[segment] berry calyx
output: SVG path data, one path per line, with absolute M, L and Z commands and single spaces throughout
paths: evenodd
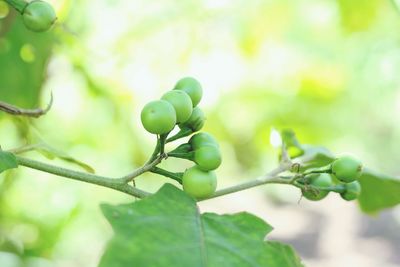
M 179 124 L 179 126 L 181 129 L 186 128 L 191 129 L 193 133 L 198 131 L 204 126 L 206 118 L 204 113 L 203 112 L 199 107 L 195 107 L 192 112 L 192 113 L 190 117 L 186 122 Z

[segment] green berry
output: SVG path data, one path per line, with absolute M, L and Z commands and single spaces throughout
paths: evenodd
M 348 156 L 344 156 L 335 160 L 332 164 L 332 172 L 341 182 L 348 183 L 352 182 L 358 179 L 360 176 L 362 172 L 362 165 L 358 160 L 353 158 L 353 157 Z
M 192 112 L 191 116 L 190 117 L 186 122 L 179 124 L 179 126 L 181 129 L 186 128 L 188 128 L 195 132 L 199 131 L 204 125 L 206 120 L 205 115 L 202 110 L 198 107 L 195 107 Z
M 216 169 L 221 165 L 222 159 L 221 154 L 218 147 L 217 147 L 213 145 L 207 145 L 199 148 L 195 150 L 194 155 L 194 160 L 199 167 L 201 169 L 205 171 L 215 170 Z
M 212 145 L 218 147 L 219 147 L 217 140 L 210 134 L 205 132 L 201 132 L 195 134 L 190 138 L 188 143 L 191 145 L 193 150 L 195 150 L 206 145 Z
M 43 32 L 49 30 L 56 20 L 57 19 L 56 14 L 52 6 L 46 2 L 40 0 L 36 0 L 29 3 L 24 9 L 22 14 L 23 22 L 28 29 L 32 31 L 39 32 Z
M 205 198 L 210 196 L 216 191 L 217 183 L 217 178 L 215 172 L 211 171 L 205 171 L 201 170 L 198 166 L 193 166 L 185 171 L 183 175 L 182 180 L 183 189 L 186 193 L 195 198 Z
M 174 107 L 168 102 L 164 100 L 159 100 L 153 101 L 145 105 L 141 113 L 141 120 L 144 127 L 148 132 L 155 134 L 164 134 L 170 132 L 174 127 L 176 123 L 176 113 Z
M 193 108 L 191 99 L 187 93 L 183 91 L 178 90 L 174 90 L 168 92 L 163 95 L 161 99 L 168 101 L 174 108 L 176 112 L 177 119 L 177 123 L 179 123 L 187 121 L 190 117 L 192 113 Z
M 324 188 L 329 187 L 333 185 L 332 179 L 330 175 L 325 173 L 321 173 L 323 174 L 312 174 L 307 177 L 308 180 L 309 178 L 309 185 L 316 187 L 317 187 L 316 190 L 312 189 L 308 190 L 304 190 L 303 188 L 302 192 L 303 196 L 308 199 L 314 201 L 322 200 L 324 198 L 328 195 L 329 191 L 321 189 L 319 188 Z
M 203 93 L 201 84 L 195 79 L 191 77 L 187 77 L 180 79 L 177 83 L 174 88 L 176 90 L 182 90 L 186 92 L 190 97 L 192 101 L 193 107 L 197 106 L 201 99 Z
M 350 201 L 354 200 L 358 198 L 361 192 L 361 186 L 359 182 L 358 181 L 355 181 L 345 184 L 346 188 L 345 192 L 340 194 L 343 199 L 349 201 Z

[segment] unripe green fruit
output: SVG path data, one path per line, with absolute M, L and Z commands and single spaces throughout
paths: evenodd
M 177 119 L 177 123 L 179 123 L 187 121 L 190 117 L 192 113 L 193 108 L 191 99 L 187 93 L 183 91 L 178 90 L 174 90 L 168 92 L 163 95 L 161 99 L 169 102 L 174 108 L 176 112 Z
M 152 101 L 145 105 L 141 113 L 141 120 L 144 127 L 148 132 L 155 134 L 164 134 L 170 132 L 174 127 L 176 123 L 176 115 L 174 107 L 168 102 L 164 100 L 159 100 L 155 101 Z
M 194 160 L 199 167 L 201 169 L 205 171 L 215 170 L 216 169 L 221 165 L 222 159 L 221 154 L 218 147 L 217 147 L 213 145 L 207 145 L 199 148 L 195 150 L 194 155 Z
M 197 106 L 201 99 L 203 93 L 201 85 L 197 80 L 191 77 L 187 77 L 180 79 L 177 83 L 174 88 L 176 90 L 182 90 L 186 92 L 190 97 L 192 101 L 193 107 Z
M 210 134 L 205 132 L 201 132 L 195 134 L 190 138 L 188 142 L 192 147 L 193 150 L 195 150 L 206 145 L 212 145 L 218 147 L 219 147 L 217 140 Z
M 204 126 L 206 118 L 205 119 L 205 115 L 203 112 L 199 107 L 195 107 L 192 112 L 192 113 L 190 117 L 186 122 L 179 124 L 180 129 L 184 128 L 188 128 L 192 130 L 194 132 L 198 131 Z
M 39 32 L 43 32 L 49 30 L 56 20 L 57 19 L 56 14 L 52 6 L 46 2 L 38 0 L 28 3 L 24 10 L 22 14 L 23 22 L 28 29 L 32 31 Z
M 323 188 L 329 187 L 333 185 L 332 179 L 330 175 L 325 173 L 321 173 L 323 174 L 314 174 L 310 175 L 307 177 L 309 180 L 309 184 L 316 187 Z M 324 198 L 329 194 L 329 191 L 325 190 L 318 189 L 317 193 L 310 189 L 311 190 L 302 190 L 303 196 L 308 199 L 314 201 L 322 200 Z
M 343 199 L 349 201 L 350 201 L 354 200 L 358 198 L 361 192 L 361 186 L 359 182 L 357 181 L 353 181 L 353 182 L 345 184 L 346 188 L 346 190 L 345 192 L 340 194 Z
M 348 156 L 344 156 L 335 160 L 332 164 L 332 173 L 341 181 L 345 183 L 349 183 L 354 181 L 358 179 L 360 177 L 362 170 L 362 165 L 358 160 L 353 158 L 353 157 Z
M 217 178 L 215 172 L 211 171 L 205 171 L 201 170 L 198 166 L 193 166 L 185 171 L 183 175 L 182 180 L 183 189 L 186 193 L 195 198 L 205 198 L 210 196 L 216 191 L 217 185 Z

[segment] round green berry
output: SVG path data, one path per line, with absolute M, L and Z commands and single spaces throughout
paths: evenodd
M 23 22 L 28 29 L 32 31 L 39 32 L 43 32 L 49 30 L 56 20 L 57 19 L 56 14 L 52 6 L 46 2 L 40 0 L 36 0 L 29 3 L 27 5 L 24 9 L 22 14 Z
M 174 127 L 176 123 L 176 113 L 174 107 L 168 102 L 164 100 L 159 100 L 155 101 L 152 101 L 145 105 L 141 113 L 141 120 L 144 127 L 148 132 L 155 134 L 164 134 L 170 132 Z
M 329 191 L 327 190 L 321 189 L 324 188 L 329 187 L 333 185 L 332 179 L 330 175 L 325 173 L 321 173 L 323 174 L 312 174 L 307 177 L 309 185 L 313 186 L 318 188 L 311 188 L 308 190 L 302 189 L 302 193 L 304 197 L 310 200 L 315 201 L 321 200 L 326 197 L 329 193 Z
M 361 186 L 359 182 L 357 181 L 352 181 L 354 182 L 347 183 L 345 184 L 346 190 L 345 188 L 345 192 L 340 194 L 343 199 L 349 201 L 350 201 L 354 200 L 358 198 L 361 192 Z
M 193 110 L 191 115 L 189 119 L 183 123 L 179 124 L 179 126 L 182 130 L 184 128 L 188 128 L 190 129 L 194 132 L 196 132 L 198 131 L 204 126 L 206 118 L 204 113 L 203 112 L 199 107 L 195 107 Z
M 221 165 L 222 159 L 221 154 L 219 148 L 213 145 L 207 145 L 196 149 L 194 152 L 194 160 L 199 167 L 201 169 L 205 171 L 215 170 L 216 169 Z
M 206 145 L 212 145 L 218 147 L 219 147 L 217 140 L 210 134 L 206 132 L 201 132 L 195 134 L 190 138 L 188 142 L 192 147 L 193 150 L 195 150 Z
M 181 79 L 180 79 L 177 83 L 174 88 L 176 90 L 182 90 L 186 92 L 190 97 L 192 101 L 193 107 L 197 106 L 200 101 L 202 97 L 203 92 L 201 84 L 195 79 L 191 77 L 186 77 Z
M 347 183 L 353 182 L 359 178 L 362 172 L 362 165 L 358 160 L 353 158 L 353 157 L 348 156 L 344 156 L 335 160 L 332 164 L 332 172 L 336 177 L 336 178 L 342 182 Z
M 210 196 L 216 191 L 217 185 L 217 178 L 215 172 L 211 171 L 205 171 L 201 170 L 198 166 L 193 166 L 185 171 L 183 175 L 182 180 L 183 189 L 186 193 L 195 198 L 205 198 Z
M 174 90 L 168 92 L 163 95 L 161 99 L 169 102 L 174 108 L 176 112 L 177 119 L 177 123 L 179 123 L 187 121 L 190 117 L 192 113 L 193 108 L 191 99 L 187 93 L 183 91 L 178 90 Z

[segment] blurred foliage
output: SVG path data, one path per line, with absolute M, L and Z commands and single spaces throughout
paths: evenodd
M 26 29 L 21 18 L 15 11 L 11 11 L 9 15 L 0 22 L 1 29 L 0 34 L 0 60 L 1 64 L 0 83 L 1 100 L 17 105 L 28 107 L 35 107 L 38 103 L 39 95 L 46 73 L 46 67 L 51 52 L 51 48 L 54 42 L 54 38 L 51 33 L 47 33 L 39 35 Z
M 376 213 L 383 208 L 394 207 L 400 203 L 400 180 L 386 175 L 378 174 L 368 170 L 365 170 L 359 180 L 362 188 L 361 194 L 358 200 L 360 204 L 361 209 L 365 212 L 372 213 Z
M 215 1 L 159 1 L 152 3 L 143 0 L 125 1 L 54 0 L 59 18 L 58 26 L 46 34 L 34 34 L 24 28 L 18 15 L 0 1 L 0 100 L 25 107 L 35 107 L 48 100 L 48 91 L 54 91 L 55 103 L 49 114 L 39 120 L 15 119 L 0 113 L 0 138 L 2 147 L 11 148 L 26 144 L 31 134 L 27 129 L 34 129 L 46 142 L 76 158 L 83 159 L 100 173 L 122 175 L 145 161 L 154 140 L 141 128 L 139 114 L 142 106 L 173 86 L 176 80 L 187 75 L 192 75 L 201 81 L 205 90 L 202 105 L 208 114 L 207 129 L 220 140 L 225 161 L 219 173 L 220 186 L 264 171 L 276 164 L 277 153 L 270 143 L 270 135 L 276 129 L 293 128 L 302 142 L 309 144 L 321 144 L 337 152 L 351 152 L 372 168 L 396 176 L 400 175 L 398 141 L 400 137 L 400 77 L 397 72 L 400 67 L 400 16 L 395 4 L 399 1 L 294 0 L 274 1 L 255 0 Z M 106 226 L 93 224 L 99 220 L 98 202 L 105 200 L 119 202 L 130 198 L 107 190 L 56 179 L 25 170 L 19 170 L 0 175 L 0 250 L 12 252 L 28 266 L 41 266 L 38 262 L 32 263 L 29 259 L 70 258 L 61 264 L 72 266 L 95 266 L 109 233 L 105 233 Z M 138 185 L 155 191 L 165 181 L 151 175 L 137 181 Z M 77 235 L 83 235 L 97 245 L 85 250 Z M 6 262 L 6 254 L 0 254 L 0 262 Z

